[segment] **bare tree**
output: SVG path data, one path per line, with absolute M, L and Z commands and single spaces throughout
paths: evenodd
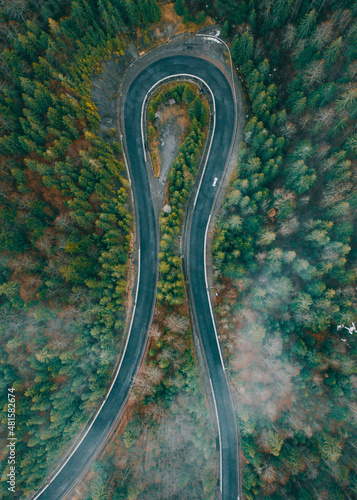
M 316 45 L 319 50 L 323 49 L 331 40 L 332 38 L 334 33 L 333 28 L 333 24 L 332 20 L 328 20 L 328 21 L 322 23 L 318 25 L 312 38 L 313 41 Z
M 155 386 L 162 380 L 163 374 L 161 370 L 156 366 L 146 366 L 140 371 L 135 383 L 134 388 L 138 394 L 142 397 L 153 393 Z
M 58 226 L 60 228 L 64 230 L 70 231 L 72 229 L 73 225 L 73 221 L 70 217 L 69 214 L 63 213 L 62 213 L 55 219 L 54 224 Z
M 159 339 L 162 334 L 162 333 L 159 328 L 158 325 L 153 324 L 150 331 L 150 337 L 155 341 Z
M 170 330 L 175 333 L 183 333 L 188 329 L 189 325 L 189 321 L 187 317 L 178 315 L 179 314 L 172 314 L 166 318 L 165 323 L 166 327 Z
M 333 108 L 331 107 L 324 107 L 316 114 L 315 121 L 316 123 L 315 128 L 319 129 L 323 128 L 325 129 L 331 126 L 333 122 L 335 116 L 335 112 Z
M 307 44 L 307 40 L 305 39 L 298 39 L 294 46 L 293 55 L 296 58 L 298 58 L 301 54 L 305 48 Z
M 357 61 L 355 60 L 349 65 L 348 70 L 348 75 L 351 81 L 352 81 L 356 78 L 357 74 Z
M 292 234 L 297 231 L 300 225 L 299 220 L 295 217 L 293 217 L 281 223 L 279 230 L 277 231 L 284 236 L 288 236 Z
M 317 154 L 317 159 L 320 160 L 321 160 L 326 157 L 331 148 L 331 145 L 325 142 L 321 142 L 318 149 Z
M 346 32 L 345 31 L 349 26 L 352 20 L 351 14 L 351 10 L 349 9 L 343 9 L 345 10 L 340 9 L 340 10 L 335 11 L 333 15 L 332 16 L 332 20 L 335 25 L 339 31 L 341 33 Z
M 277 471 L 275 467 L 271 465 L 265 464 L 264 468 L 262 472 L 261 476 L 264 482 L 265 483 L 269 484 L 273 483 L 277 481 Z
M 313 61 L 309 66 L 305 72 L 304 77 L 304 78 L 306 82 L 309 87 L 313 86 L 316 83 L 322 83 L 323 80 L 325 75 L 324 66 L 324 60 L 320 59 L 320 60 Z
M 301 128 L 305 130 L 306 130 L 310 129 L 312 124 L 313 118 L 312 114 L 309 112 L 307 112 L 302 115 L 298 117 L 298 122 Z
M 291 24 L 290 24 L 285 27 L 283 37 L 283 46 L 289 49 L 293 47 L 296 37 L 296 27 Z
M 35 245 L 39 250 L 45 254 L 50 255 L 54 239 L 52 235 L 48 234 L 45 234 L 40 238 L 36 241 Z

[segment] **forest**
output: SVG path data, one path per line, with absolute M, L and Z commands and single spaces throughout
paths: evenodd
M 244 494 L 246 499 L 353 499 L 357 494 L 356 426 L 356 287 L 357 7 L 348 0 L 214 0 L 176 0 L 173 7 L 184 23 L 201 24 L 208 16 L 221 26 L 221 35 L 231 48 L 235 69 L 243 92 L 246 117 L 244 139 L 216 225 L 212 249 L 217 300 L 215 305 L 234 395 L 241 438 Z M 100 117 L 90 96 L 91 76 L 100 72 L 104 60 L 123 56 L 127 43 L 160 21 L 160 8 L 155 0 L 65 0 L 9 0 L 1 2 L 0 29 L 0 330 L 1 446 L 5 449 L 6 397 L 8 387 L 15 387 L 17 400 L 18 494 L 29 494 L 43 481 L 104 396 L 124 336 L 128 272 L 128 256 L 132 239 L 132 210 L 121 149 L 116 136 L 99 134 Z M 161 238 L 159 300 L 146 361 L 131 397 L 131 418 L 94 469 L 88 498 L 149 498 L 159 490 L 159 498 L 211 498 L 214 494 L 214 435 L 193 351 L 182 272 L 175 241 L 199 161 L 207 113 L 196 100 L 196 112 L 191 105 L 191 129 L 169 174 L 168 210 L 160 216 Z M 194 101 L 181 86 L 174 92 L 189 105 Z M 8 498 L 5 481 L 0 482 L 0 498 Z M 172 442 L 172 429 L 181 429 L 176 442 Z M 7 472 L 5 460 L 1 460 L 1 475 Z
M 242 83 L 247 113 L 244 140 L 217 225 L 213 248 L 216 284 L 222 296 L 217 304 L 234 390 L 245 464 L 243 470 L 244 492 L 247 499 L 264 498 L 335 499 L 352 498 L 357 494 L 356 457 L 356 331 L 354 324 L 356 317 L 356 142 L 357 8 L 349 2 L 282 2 L 273 5 L 268 2 L 242 2 L 236 11 L 231 3 L 220 2 L 223 30 L 232 40 L 232 56 Z
M 109 56 L 123 54 L 123 35 L 134 27 L 158 20 L 161 14 L 155 1 L 129 2 L 117 6 L 105 1 L 53 2 L 55 1 L 2 1 L 0 23 L 1 28 L 0 93 L 1 122 L 0 155 L 0 239 L 1 395 L 3 414 L 1 424 L 1 447 L 5 449 L 5 430 L 8 387 L 14 387 L 16 393 L 17 423 L 17 495 L 26 494 L 38 486 L 105 395 L 123 337 L 125 318 L 125 300 L 127 285 L 127 263 L 132 227 L 132 212 L 129 201 L 128 182 L 123 176 L 124 164 L 109 142 L 98 135 L 99 116 L 91 99 L 90 78 Z M 8 498 L 6 482 L 0 481 L 0 498 Z M 1 460 L 1 475 L 6 472 L 7 460 Z

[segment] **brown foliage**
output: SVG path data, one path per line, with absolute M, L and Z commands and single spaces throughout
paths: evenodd
M 37 291 L 43 280 L 37 275 L 25 275 L 20 277 L 21 279 L 20 296 L 25 302 L 35 300 Z
M 80 166 L 81 162 L 79 154 L 80 151 L 88 151 L 90 150 L 92 146 L 89 142 L 82 138 L 75 140 L 68 146 L 67 152 L 68 156 L 72 159 L 75 166 Z

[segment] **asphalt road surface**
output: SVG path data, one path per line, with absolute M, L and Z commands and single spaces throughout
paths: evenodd
M 193 303 L 215 398 L 219 425 L 221 472 L 220 488 L 223 500 L 236 500 L 238 496 L 238 451 L 236 424 L 226 376 L 222 364 L 206 287 L 204 260 L 205 236 L 206 228 L 231 144 L 234 127 L 234 103 L 231 88 L 223 73 L 214 65 L 207 61 L 196 57 L 180 55 L 163 58 L 146 67 L 132 83 L 125 98 L 124 116 L 128 158 L 137 210 L 138 230 L 140 251 L 139 258 L 139 276 L 137 298 L 128 342 L 117 377 L 107 398 L 89 431 L 57 475 L 36 498 L 43 500 L 59 500 L 72 489 L 103 444 L 124 406 L 131 387 L 131 382 L 143 357 L 156 296 L 156 278 L 158 262 L 157 225 L 154 214 L 144 156 L 141 131 L 141 118 L 142 104 L 149 89 L 160 79 L 176 74 L 191 74 L 203 79 L 210 87 L 215 97 L 216 113 L 216 125 L 212 145 L 192 217 L 187 260 Z

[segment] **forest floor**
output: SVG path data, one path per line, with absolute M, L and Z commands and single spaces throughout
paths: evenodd
M 167 178 L 172 164 L 177 155 L 179 148 L 183 141 L 187 131 L 188 121 L 187 111 L 182 104 L 176 104 L 170 107 L 164 106 L 159 113 L 159 125 L 155 137 L 149 140 L 153 169 L 148 170 L 149 179 L 152 189 L 152 198 L 158 215 L 163 205 L 165 193 Z
M 151 147 L 156 154 L 157 160 L 156 168 L 154 168 L 155 176 L 158 177 L 161 182 L 166 183 L 167 176 L 173 161 L 177 155 L 179 147 L 184 138 L 184 134 L 187 130 L 188 123 L 187 116 L 187 112 L 180 104 L 176 104 L 169 107 L 168 106 L 164 107 L 160 113 L 159 118 L 160 122 L 157 130 L 156 139 L 153 139 Z
M 183 23 L 182 17 L 178 16 L 175 11 L 173 3 L 169 3 L 161 6 L 161 19 L 159 23 L 154 26 L 154 36 L 159 40 L 164 37 L 168 37 L 171 38 L 183 34 L 187 34 L 196 32 L 198 28 L 197 24 L 191 22 L 187 23 Z M 215 21 L 207 15 L 205 22 L 198 27 L 201 29 L 210 26 L 214 25 Z
M 159 136 L 159 147 L 161 162 L 159 174 L 159 180 L 165 184 L 172 163 L 177 155 L 180 143 L 180 137 L 184 129 L 181 124 L 178 116 L 173 115 L 167 117 L 161 128 Z

